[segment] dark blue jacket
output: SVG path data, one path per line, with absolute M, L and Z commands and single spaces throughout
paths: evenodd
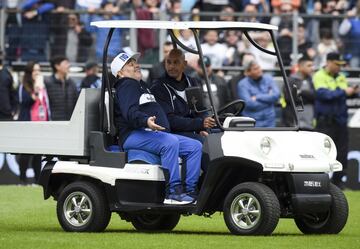
M 127 138 L 133 130 L 147 128 L 147 121 L 149 117 L 156 116 L 155 123 L 165 128 L 169 132 L 169 123 L 160 105 L 156 102 L 154 97 L 147 87 L 145 82 L 136 80 L 131 78 L 122 78 L 115 83 L 116 95 L 114 100 L 115 102 L 114 108 L 115 114 L 115 123 L 119 133 L 119 142 L 123 145 Z
M 156 82 L 152 88 L 152 92 L 153 92 L 157 101 L 161 106 L 165 112 L 169 121 L 171 130 L 173 132 L 198 132 L 204 130 L 203 123 L 204 118 L 200 116 L 194 112 L 188 107 L 188 103 L 180 96 L 176 92 L 179 82 L 175 79 L 166 74 Z M 199 85 L 191 78 L 183 75 L 183 80 L 187 80 L 187 87 L 195 86 Z
M 8 70 L 7 68 L 3 67 L 4 68 L 0 68 L 0 120 L 11 120 L 12 118 L 12 114 L 16 109 L 18 103 L 16 91 L 14 87 L 14 84 L 13 79 L 11 74 Z
M 35 101 L 32 98 L 30 93 L 24 88 L 22 84 L 19 87 L 19 97 L 20 109 L 18 119 L 20 121 L 31 121 L 31 108 Z

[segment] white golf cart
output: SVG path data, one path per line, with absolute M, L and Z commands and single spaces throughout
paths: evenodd
M 219 111 L 215 108 L 208 78 L 203 61 L 203 55 L 200 44 L 199 32 L 210 29 L 225 30 L 240 30 L 254 46 L 264 52 L 277 57 L 286 91 L 290 95 L 295 124 L 297 124 L 297 108 L 298 97 L 293 95 L 294 89 L 288 84 L 277 44 L 273 34 L 277 27 L 265 24 L 234 22 L 192 22 L 132 21 L 103 21 L 91 23 L 99 28 L 110 28 L 104 50 L 102 83 L 102 89 L 90 89 L 82 90 L 70 121 L 30 122 L 0 122 L 0 151 L 10 153 L 20 153 L 39 154 L 46 156 L 46 165 L 41 172 L 40 183 L 43 187 L 45 200 L 52 195 L 57 202 L 57 213 L 60 224 L 65 231 L 84 232 L 103 231 L 109 223 L 111 212 L 116 212 L 123 219 L 132 223 L 137 230 L 148 231 L 171 231 L 177 224 L 181 215 L 191 215 L 209 216 L 216 212 L 223 212 L 225 222 L 231 233 L 239 235 L 270 235 L 276 227 L 280 218 L 292 218 L 300 230 L 306 234 L 335 234 L 340 232 L 346 224 L 348 213 L 348 206 L 346 198 L 339 188 L 330 183 L 328 173 L 342 170 L 342 166 L 336 159 L 336 147 L 331 138 L 321 133 L 300 131 L 297 127 L 257 128 L 253 119 L 239 115 L 245 104 L 241 100 L 233 102 Z M 108 71 L 107 52 L 114 28 L 157 29 L 167 29 L 174 44 L 189 52 L 198 54 L 201 60 L 211 105 L 210 110 L 213 114 L 220 132 L 211 134 L 204 139 L 203 156 L 208 169 L 202 174 L 199 186 L 199 195 L 196 204 L 180 205 L 164 205 L 164 175 L 160 167 L 161 162 L 153 154 L 154 160 L 143 159 L 141 151 L 117 152 L 111 149 L 116 142 L 116 130 L 113 123 L 113 96 L 111 75 Z M 271 36 L 275 51 L 270 51 L 259 46 L 251 37 L 250 31 L 259 31 L 266 32 Z M 194 33 L 197 46 L 196 50 L 188 48 L 177 39 L 172 31 L 189 29 Z M 195 93 L 192 99 L 197 102 Z

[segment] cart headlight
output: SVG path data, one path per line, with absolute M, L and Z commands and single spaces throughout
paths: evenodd
M 262 152 L 266 155 L 268 155 L 270 153 L 271 149 L 271 142 L 269 137 L 265 137 L 263 138 L 262 139 L 260 144 L 260 148 Z
M 325 138 L 324 141 L 324 147 L 326 154 L 329 154 L 331 150 L 332 144 L 331 146 L 331 142 L 329 138 Z

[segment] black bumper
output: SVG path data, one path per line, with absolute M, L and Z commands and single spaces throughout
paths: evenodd
M 328 175 L 323 173 L 321 174 L 311 174 L 295 173 L 289 175 L 288 180 L 289 188 L 291 196 L 291 203 L 294 214 L 325 212 L 329 209 L 331 204 L 332 198 L 329 192 L 329 187 L 330 181 Z

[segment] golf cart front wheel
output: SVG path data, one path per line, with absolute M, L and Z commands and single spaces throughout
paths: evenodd
M 180 214 L 141 214 L 137 215 L 133 215 L 131 219 L 131 222 L 136 229 L 136 230 L 143 231 L 170 231 L 175 228 L 178 223 L 180 219 Z
M 280 207 L 278 199 L 272 190 L 264 184 L 252 182 L 246 182 L 238 185 L 233 188 L 226 197 L 225 200 L 223 209 L 225 222 L 230 232 L 236 235 L 270 235 L 276 227 L 278 223 L 280 215 Z
M 345 196 L 341 190 L 336 186 L 330 182 L 329 190 L 332 200 L 330 208 L 327 212 L 319 213 L 305 214 L 295 218 L 294 220 L 299 230 L 305 234 L 338 234 L 343 229 L 346 224 L 348 216 L 348 204 Z
M 94 184 L 89 182 L 84 182 L 74 182 L 65 187 L 58 198 L 57 207 L 57 216 L 60 224 L 65 231 L 74 232 L 97 232 L 102 231 L 105 229 L 109 222 L 111 214 L 104 194 L 100 188 Z

